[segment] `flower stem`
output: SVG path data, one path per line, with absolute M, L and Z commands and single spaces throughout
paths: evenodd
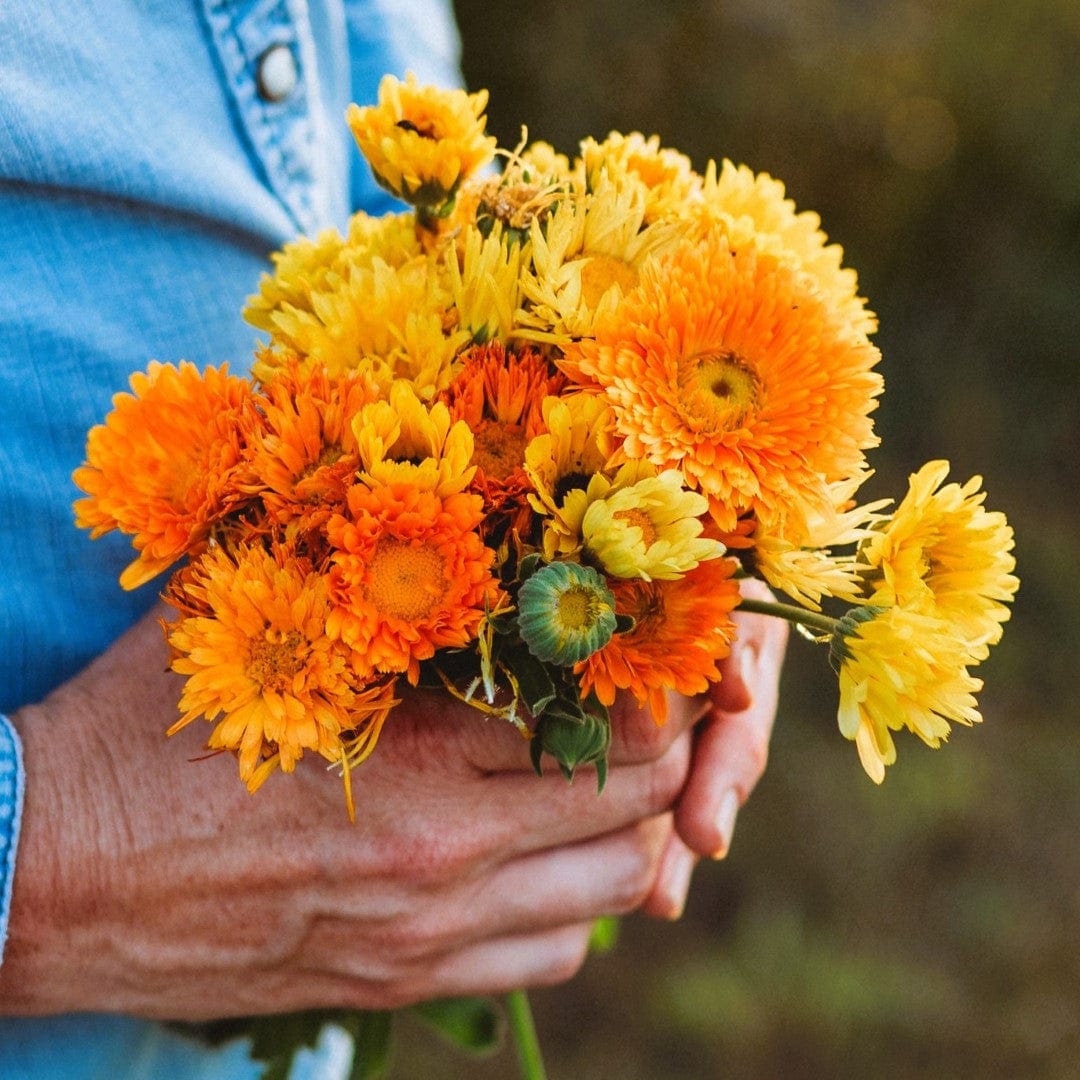
M 748 598 L 740 600 L 737 610 L 774 616 L 831 635 L 836 631 L 838 619 L 794 605 Z
M 546 1074 L 530 1006 L 526 993 L 522 990 L 516 990 L 507 995 L 506 1002 L 511 1030 L 518 1055 L 519 1064 L 523 1080 L 545 1080 Z

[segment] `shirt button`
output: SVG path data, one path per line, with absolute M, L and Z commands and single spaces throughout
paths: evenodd
M 256 76 L 258 91 L 262 98 L 270 102 L 280 102 L 287 98 L 295 89 L 298 79 L 298 69 L 292 50 L 285 44 L 277 44 L 268 48 L 258 59 Z

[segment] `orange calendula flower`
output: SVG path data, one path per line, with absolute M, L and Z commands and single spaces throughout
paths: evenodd
M 875 584 L 869 602 L 876 605 L 898 604 L 935 613 L 950 622 L 978 659 L 986 659 L 989 646 L 998 642 L 1011 610 L 1004 605 L 1012 600 L 1020 582 L 1012 573 L 1015 567 L 1013 531 L 1002 513 L 985 510 L 981 477 L 975 476 L 962 486 L 956 483 L 944 484 L 950 466 L 944 461 L 931 461 L 910 478 L 909 491 L 887 523 L 872 534 L 860 550 L 860 559 L 869 567 Z
M 488 164 L 493 158 L 496 139 L 484 135 L 487 90 L 471 94 L 459 89 L 449 90 L 420 85 L 411 72 L 404 83 L 387 74 L 379 85 L 378 105 L 365 107 L 350 105 L 345 117 L 360 149 L 381 186 L 415 206 L 439 207 L 452 197 L 461 181 Z
M 240 777 L 253 792 L 276 767 L 290 773 L 306 749 L 315 751 L 331 762 L 343 759 L 342 734 L 370 722 L 373 714 L 391 708 L 392 682 L 369 683 L 355 675 L 348 647 L 325 634 L 330 607 L 328 581 L 294 552 L 276 557 L 257 547 L 239 550 L 234 557 L 221 548 L 211 549 L 172 583 L 170 599 L 185 615 L 166 629 L 174 655 L 172 669 L 187 676 L 180 702 L 181 717 L 167 732 L 172 735 L 201 715 L 216 724 L 207 746 L 238 753 Z
M 116 529 L 130 536 L 139 557 L 124 570 L 119 581 L 126 590 L 138 587 L 205 542 L 213 525 L 244 497 L 232 483 L 242 451 L 240 433 L 242 417 L 252 408 L 251 388 L 247 380 L 227 374 L 227 364 L 201 372 L 188 361 L 177 366 L 153 362 L 146 372 L 130 376 L 131 393 L 116 394 L 105 424 L 95 426 L 88 435 L 86 463 L 74 472 L 73 481 L 89 496 L 75 501 L 76 524 L 91 529 L 94 538 Z
M 336 551 L 332 556 L 333 609 L 327 623 L 328 632 L 354 649 L 354 662 L 362 672 L 405 672 L 414 685 L 419 677 L 419 662 L 432 657 L 438 648 L 462 648 L 475 638 L 486 609 L 498 608 L 501 597 L 498 583 L 490 571 L 494 553 L 482 543 L 477 530 L 483 518 L 481 497 L 459 492 L 445 497 L 401 483 L 370 488 L 357 483 L 348 494 L 349 515 L 332 517 L 326 529 Z
M 737 631 L 729 615 L 740 599 L 732 561 L 722 557 L 703 562 L 679 579 L 646 581 L 641 579 L 614 580 L 608 581 L 616 600 L 616 614 L 632 616 L 635 625 L 628 632 L 615 634 L 605 646 L 574 668 L 580 677 L 582 696 L 593 690 L 604 705 L 613 704 L 617 690 L 629 690 L 641 705 L 648 704 L 658 725 L 667 721 L 666 690 L 688 695 L 702 693 L 721 676 L 716 663 L 728 655 Z
M 829 502 L 828 484 L 861 472 L 866 448 L 876 445 L 870 417 L 883 381 L 873 369 L 879 351 L 863 336 L 856 336 L 807 286 L 807 279 L 752 247 L 732 252 L 722 231 L 643 267 L 641 282 L 610 316 L 598 321 L 595 341 L 580 341 L 566 369 L 595 380 L 611 402 L 625 457 L 650 460 L 658 469 L 681 468 L 689 483 L 709 498 L 711 513 L 721 530 L 734 530 L 740 515 L 755 510 L 768 516 Z

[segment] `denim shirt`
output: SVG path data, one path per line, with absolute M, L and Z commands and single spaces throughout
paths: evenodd
M 453 18 L 443 0 L 56 0 L 3 0 L 0 9 L 0 714 L 39 700 L 101 652 L 153 603 L 155 587 L 122 593 L 116 577 L 131 557 L 127 539 L 114 535 L 93 542 L 73 525 L 71 472 L 84 458 L 86 431 L 105 417 L 113 395 L 152 359 L 245 367 L 256 340 L 239 313 L 275 248 L 297 235 L 343 224 L 357 206 L 378 213 L 392 208 L 355 151 L 342 116 L 349 101 L 373 101 L 382 74 L 415 71 L 422 82 L 460 83 Z M 80 1016 L 0 1020 L 0 1077 L 16 1078 L 191 1079 L 257 1076 L 242 1044 L 213 1053 L 147 1022 L 127 1017 Z M 16 854 L 23 779 L 17 736 L 0 715 L 0 950 L 4 942 Z M 349 1048 L 330 1038 L 296 1075 L 331 1076 L 348 1062 Z

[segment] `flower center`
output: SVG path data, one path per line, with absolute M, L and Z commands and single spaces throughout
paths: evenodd
M 522 425 L 488 422 L 474 430 L 474 447 L 473 462 L 482 469 L 486 477 L 503 481 L 523 465 L 526 440 Z
M 741 426 L 749 415 L 759 404 L 759 381 L 752 369 L 735 353 L 727 351 L 716 354 L 705 354 L 692 358 L 686 366 L 683 382 L 684 393 L 683 398 L 690 414 L 700 420 L 713 430 L 732 430 Z
M 638 272 L 634 267 L 622 259 L 604 254 L 588 256 L 581 270 L 581 295 L 584 302 L 590 310 L 594 310 L 612 283 L 619 285 L 624 294 L 634 288 L 638 281 Z
M 617 519 L 624 521 L 629 526 L 637 526 L 641 531 L 642 543 L 646 551 L 657 540 L 658 535 L 654 525 L 648 514 L 638 508 L 633 508 L 617 511 L 613 516 Z
M 438 550 L 423 544 L 412 544 L 394 537 L 383 537 L 378 542 L 368 566 L 365 598 L 384 615 L 410 622 L 425 620 L 445 597 L 448 585 L 445 576 L 445 560 Z
M 589 629 L 595 622 L 597 617 L 597 596 L 595 590 L 579 585 L 573 585 L 560 593 L 557 600 L 557 618 L 563 630 L 577 631 Z
M 245 668 L 246 674 L 264 690 L 285 692 L 291 689 L 295 676 L 304 668 L 304 661 L 297 651 L 302 639 L 298 631 L 268 631 L 263 637 L 249 639 L 247 661 Z

